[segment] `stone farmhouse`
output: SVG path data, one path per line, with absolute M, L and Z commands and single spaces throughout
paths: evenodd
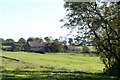
M 22 47 L 24 47 L 24 51 L 33 52 L 43 53 L 48 52 L 52 52 L 52 50 L 48 47 L 50 47 L 49 43 L 45 42 L 37 43 L 39 42 L 28 42 Z M 62 52 L 69 53 L 67 52 L 72 53 L 70 52 L 77 53 L 78 51 L 79 50 L 73 47 L 74 46 L 67 45 L 65 46 L 64 47 L 64 48 Z
M 76 53 L 80 50 L 72 46 L 68 45 L 66 46 L 64 46 L 64 52 L 71 53 Z
M 27 51 L 32 52 L 30 51 L 34 52 L 41 51 L 47 51 L 45 50 L 46 48 L 45 47 L 47 43 L 48 42 L 37 43 L 39 42 L 27 42 L 24 46 L 24 50 Z

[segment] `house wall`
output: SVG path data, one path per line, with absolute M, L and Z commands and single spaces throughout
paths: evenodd
M 42 47 L 36 46 L 38 47 L 31 47 L 32 52 L 33 51 L 37 51 L 44 50 L 43 47 Z
M 27 43 L 26 45 L 25 43 L 24 50 L 27 51 L 31 51 L 31 46 Z
M 45 51 L 45 46 L 32 46 L 28 43 L 27 42 L 24 46 L 24 50 L 27 51 L 31 51 L 35 52 L 40 51 Z

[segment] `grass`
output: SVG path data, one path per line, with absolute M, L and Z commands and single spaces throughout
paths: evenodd
M 83 80 L 95 80 L 93 79 L 101 80 L 101 78 L 105 80 L 111 80 L 116 79 L 118 80 L 119 78 L 112 76 L 104 75 L 102 74 L 102 70 L 104 67 L 104 66 L 99 59 L 99 57 L 86 55 L 82 54 L 68 53 L 53 53 L 41 54 L 37 53 L 21 52 L 5 52 L 3 51 L 2 55 L 7 57 L 20 60 L 20 61 L 17 62 L 17 61 L 4 58 L 2 59 L 3 63 L 3 71 L 2 69 L 3 80 L 14 80 L 18 79 L 23 80 L 76 80 L 80 79 Z
M 15 79 L 15 80 L 17 79 L 22 80 L 20 79 L 29 80 L 44 80 L 42 79 L 47 80 L 80 80 L 78 79 L 83 80 L 95 80 L 95 79 L 99 80 L 103 79 L 104 80 L 110 80 L 119 79 L 111 76 L 110 76 L 99 74 L 93 74 L 84 72 L 70 71 L 56 70 L 51 70 L 45 69 L 47 70 L 43 69 L 45 70 L 32 70 L 26 69 L 28 70 L 9 70 L 5 71 L 5 70 L 3 71 L 4 75 L 3 78 L 6 79 L 11 80 Z
M 94 46 L 88 46 L 88 47 L 91 51 L 96 52 L 96 50 Z M 82 48 L 84 47 L 80 46 L 75 47 L 82 50 Z
M 73 54 L 67 53 L 58 53 L 54 54 L 56 53 L 40 54 L 36 53 L 20 52 L 3 52 L 3 54 L 1 55 L 15 59 L 17 59 L 21 61 L 31 63 L 36 65 L 40 65 L 50 67 L 61 68 L 65 68 L 72 71 L 75 70 L 79 71 L 78 70 L 85 72 L 97 73 L 102 72 L 102 70 L 104 66 L 100 60 L 99 61 L 99 57 L 93 57 L 81 54 L 77 54 L 71 53 Z

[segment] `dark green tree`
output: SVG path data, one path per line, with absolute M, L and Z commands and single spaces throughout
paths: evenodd
M 5 40 L 2 38 L 0 38 L 0 42 L 4 42 Z
M 22 43 L 25 44 L 27 42 L 24 38 L 20 38 L 18 41 L 18 43 Z
M 120 9 L 118 4 L 114 2 L 109 2 L 109 6 L 107 2 L 90 2 L 92 3 L 86 2 L 65 2 L 64 8 L 65 7 L 67 11 L 67 15 L 66 15 L 65 19 L 60 20 L 66 24 L 63 25 L 69 28 L 74 28 L 72 27 L 78 28 L 78 31 L 76 32 L 86 35 L 87 38 L 91 39 L 94 44 L 96 47 L 98 52 L 101 56 L 101 59 L 105 65 L 106 69 L 106 73 L 110 74 L 119 75 L 120 75 Z
M 65 46 L 67 43 L 67 41 L 65 40 L 62 42 Z
M 10 38 L 5 40 L 2 38 L 0 40 L 0 44 L 2 44 L 4 46 L 11 46 L 15 41 L 14 40 Z
M 65 46 L 67 43 L 67 37 L 63 36 L 61 36 L 60 35 L 59 40 L 61 43 L 62 41 Z
M 82 50 L 83 53 L 90 53 L 91 52 L 88 46 L 86 45 L 81 46 L 83 47 Z
M 16 42 L 12 44 L 11 47 L 13 51 L 19 51 L 23 50 L 23 43 L 18 43 Z
M 43 42 L 43 39 L 38 37 L 35 37 L 35 42 Z
M 6 39 L 6 42 L 10 43 L 14 43 L 15 41 L 13 39 L 9 38 L 10 39 Z
M 74 39 L 76 45 L 79 45 L 81 42 L 81 38 L 78 34 Z
M 32 37 L 29 37 L 27 40 L 27 42 L 32 42 L 36 40 Z
M 73 39 L 71 38 L 70 37 L 68 42 L 71 46 L 72 45 Z
M 63 43 L 58 41 L 58 39 L 54 39 L 56 40 L 53 40 L 53 42 L 49 42 L 49 49 L 53 52 L 59 52 L 63 51 L 64 46 Z
M 46 42 L 50 42 L 51 41 L 49 37 L 45 37 L 44 39 Z

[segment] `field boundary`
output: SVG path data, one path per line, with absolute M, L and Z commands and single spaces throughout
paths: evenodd
M 0 56 L 0 57 L 13 60 L 17 61 L 21 61 L 20 60 L 7 57 L 3 56 Z

